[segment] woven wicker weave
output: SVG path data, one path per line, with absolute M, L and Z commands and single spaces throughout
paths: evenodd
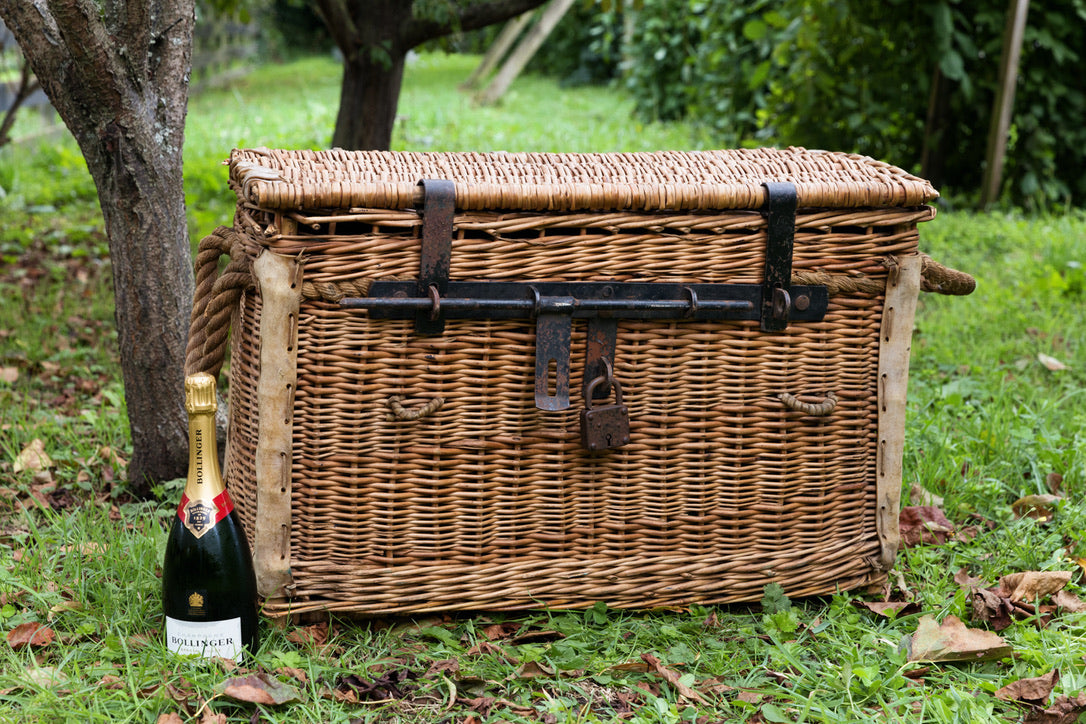
M 757 600 L 774 580 L 795 597 L 881 583 L 896 551 L 905 383 L 916 287 L 966 294 L 972 282 L 919 256 L 917 223 L 931 218 L 932 186 L 893 167 L 862 157 L 798 149 L 642 154 L 423 154 L 260 151 L 234 151 L 230 181 L 240 200 L 233 228 L 221 228 L 202 244 L 188 367 L 219 372 L 227 328 L 232 326 L 229 451 L 225 476 L 254 544 L 266 613 L 273 615 L 321 610 L 358 613 L 583 606 L 643 607 Z M 442 336 L 418 336 L 410 321 L 378 320 L 338 305 L 340 298 L 363 296 L 373 281 L 419 277 L 418 180 L 448 178 L 457 183 L 450 279 L 680 282 L 760 284 L 765 254 L 764 181 L 793 181 L 799 197 L 792 282 L 827 285 L 830 309 L 820 322 L 791 323 L 783 333 L 760 332 L 758 322 L 620 321 L 614 367 L 629 409 L 631 442 L 606 453 L 587 453 L 579 438 L 580 391 L 573 391 L 572 409 L 547 413 L 534 407 L 535 327 L 526 320 L 449 320 Z M 260 256 L 282 261 L 284 311 L 269 307 L 274 280 L 253 268 Z M 580 379 L 586 327 L 573 326 L 572 378 Z M 232 262 L 220 277 L 214 267 L 223 252 Z M 260 390 L 286 390 L 277 402 Z

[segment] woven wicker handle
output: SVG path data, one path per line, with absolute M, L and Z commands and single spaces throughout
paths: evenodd
M 185 375 L 204 372 L 217 377 L 223 364 L 232 311 L 242 291 L 253 284 L 249 262 L 241 247 L 241 239 L 233 228 L 220 226 L 200 242 L 195 265 L 195 290 L 186 355 Z M 219 261 L 224 254 L 232 258 L 221 274 L 217 274 Z

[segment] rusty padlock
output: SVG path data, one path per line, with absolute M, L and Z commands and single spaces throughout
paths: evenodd
M 593 392 L 598 385 L 608 381 L 608 376 L 601 375 L 592 380 L 585 389 L 584 396 L 586 408 L 580 414 L 582 444 L 590 452 L 619 447 L 630 442 L 630 433 L 628 407 L 623 403 L 622 389 L 617 380 L 611 378 L 610 382 L 615 392 L 615 403 L 593 406 Z

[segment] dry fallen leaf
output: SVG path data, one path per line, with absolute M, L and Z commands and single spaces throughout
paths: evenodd
M 1072 613 L 1081 613 L 1086 612 L 1086 603 L 1076 596 L 1065 590 L 1060 590 L 1053 595 L 1053 601 L 1059 608 Z
M 70 611 L 81 611 L 84 607 L 82 603 L 77 601 L 69 600 L 54 605 L 49 610 L 47 618 L 50 622 L 60 613 Z
M 29 622 L 18 625 L 7 633 L 7 640 L 12 649 L 19 650 L 27 648 L 40 648 L 50 645 L 55 639 L 55 633 L 52 629 L 38 622 Z
M 899 518 L 900 531 L 902 543 L 905 547 L 911 547 L 923 544 L 938 544 L 945 543 L 954 531 L 954 524 L 948 519 L 940 508 L 932 506 L 905 506 L 901 511 Z
M 1009 627 L 1015 618 L 1024 615 L 1030 615 L 1029 612 L 1020 612 L 1009 599 L 1000 596 L 992 589 L 978 589 L 974 588 L 972 604 L 974 620 L 986 622 L 995 631 L 1001 631 Z
M 921 661 L 939 662 L 968 661 L 999 659 L 1010 655 L 1012 650 L 1000 636 L 984 630 L 967 628 L 957 617 L 947 616 L 942 624 L 937 624 L 932 616 L 924 616 L 919 619 L 917 630 L 910 640 L 908 660 L 912 662 Z
M 37 472 L 49 469 L 53 466 L 53 462 L 46 453 L 44 447 L 44 442 L 37 437 L 22 450 L 13 465 L 13 472 L 18 473 L 25 471 Z
M 1047 571 L 1043 572 L 1029 571 L 1011 574 L 1002 577 L 998 583 L 997 594 L 1007 598 L 1014 602 L 1032 603 L 1038 599 L 1051 595 L 1062 589 L 1070 581 L 1071 571 Z
M 1050 371 L 1062 371 L 1068 369 L 1068 366 L 1059 360 L 1043 353 L 1038 353 L 1038 361 Z
M 98 450 L 98 454 L 103 461 L 118 469 L 123 469 L 127 467 L 127 462 L 125 459 L 109 446 L 103 446 Z
M 517 632 L 521 627 L 520 622 L 506 622 L 488 625 L 482 631 L 485 638 L 491 641 L 497 641 L 507 639 Z
M 14 367 L 0 367 L 0 381 L 10 384 L 14 384 L 18 380 L 19 374 L 19 370 Z
M 1014 701 L 1032 704 L 1043 704 L 1047 701 L 1060 678 L 1060 671 L 1056 669 L 1044 676 L 1017 680 L 1001 688 L 995 692 L 996 698 L 1006 701 Z
M 549 677 L 554 675 L 555 671 L 553 668 L 544 665 L 534 661 L 527 662 L 520 667 L 516 673 L 515 678 L 524 679 L 533 679 L 543 677 Z
M 304 670 L 291 667 L 279 667 L 273 672 L 279 675 L 286 676 L 295 679 L 304 684 L 308 681 L 308 675 Z
M 58 668 L 48 666 L 30 668 L 26 672 L 26 678 L 31 684 L 41 687 L 56 687 L 67 683 L 68 679 L 64 672 Z
M 240 677 L 228 679 L 216 687 L 217 691 L 227 697 L 240 701 L 269 705 L 278 705 L 301 700 L 300 692 L 296 687 L 285 683 L 268 674 L 257 674 L 245 677 Z
M 1055 514 L 1058 503 L 1063 499 L 1059 496 L 1050 494 L 1036 494 L 1022 497 L 1012 504 L 1012 511 L 1017 518 L 1029 517 L 1044 522 L 1050 520 Z
M 1079 720 L 1081 714 L 1086 711 L 1086 693 L 1081 693 L 1073 698 L 1063 695 L 1058 696 L 1049 707 L 1042 710 L 1036 709 L 1029 712 L 1023 720 L 1022 724 L 1076 724 Z
M 705 700 L 700 693 L 680 681 L 680 674 L 672 669 L 664 666 L 656 657 L 651 654 L 646 653 L 641 656 L 642 660 L 649 666 L 652 671 L 670 683 L 675 689 L 679 695 L 691 701 L 705 704 Z
M 963 567 L 954 575 L 953 579 L 961 588 L 970 588 L 977 587 L 979 583 L 983 580 L 981 577 L 976 577 L 970 576 L 967 569 Z
M 901 615 L 919 612 L 920 606 L 916 602 L 906 601 L 884 601 L 878 602 L 857 601 L 853 602 L 858 606 L 869 610 L 879 615 L 888 617 L 892 615 L 896 617 Z
M 323 622 L 313 625 L 297 628 L 287 633 L 287 639 L 293 643 L 304 645 L 323 646 L 327 641 L 329 632 L 328 627 L 328 622 Z
M 185 720 L 178 714 L 172 712 L 167 714 L 160 714 L 155 724 L 185 724 Z
M 918 485 L 912 485 L 910 489 L 910 500 L 915 504 L 919 506 L 927 506 L 942 507 L 944 500 L 942 497 L 935 494 Z
M 124 680 L 117 676 L 108 673 L 107 675 L 103 676 L 98 685 L 103 688 L 110 690 L 121 690 L 127 688 Z

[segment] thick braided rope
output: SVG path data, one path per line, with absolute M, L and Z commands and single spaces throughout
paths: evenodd
M 921 278 L 921 290 L 927 292 L 934 292 L 949 295 L 969 295 L 976 289 L 976 280 L 969 274 L 949 268 L 936 262 L 926 255 L 921 254 L 922 261 Z
M 217 376 L 223 364 L 232 311 L 242 291 L 253 283 L 247 258 L 241 247 L 241 241 L 234 229 L 220 226 L 200 242 L 195 267 L 196 281 L 188 344 L 186 350 L 185 374 L 203 372 Z M 217 274 L 219 258 L 228 254 L 232 259 L 221 274 Z

